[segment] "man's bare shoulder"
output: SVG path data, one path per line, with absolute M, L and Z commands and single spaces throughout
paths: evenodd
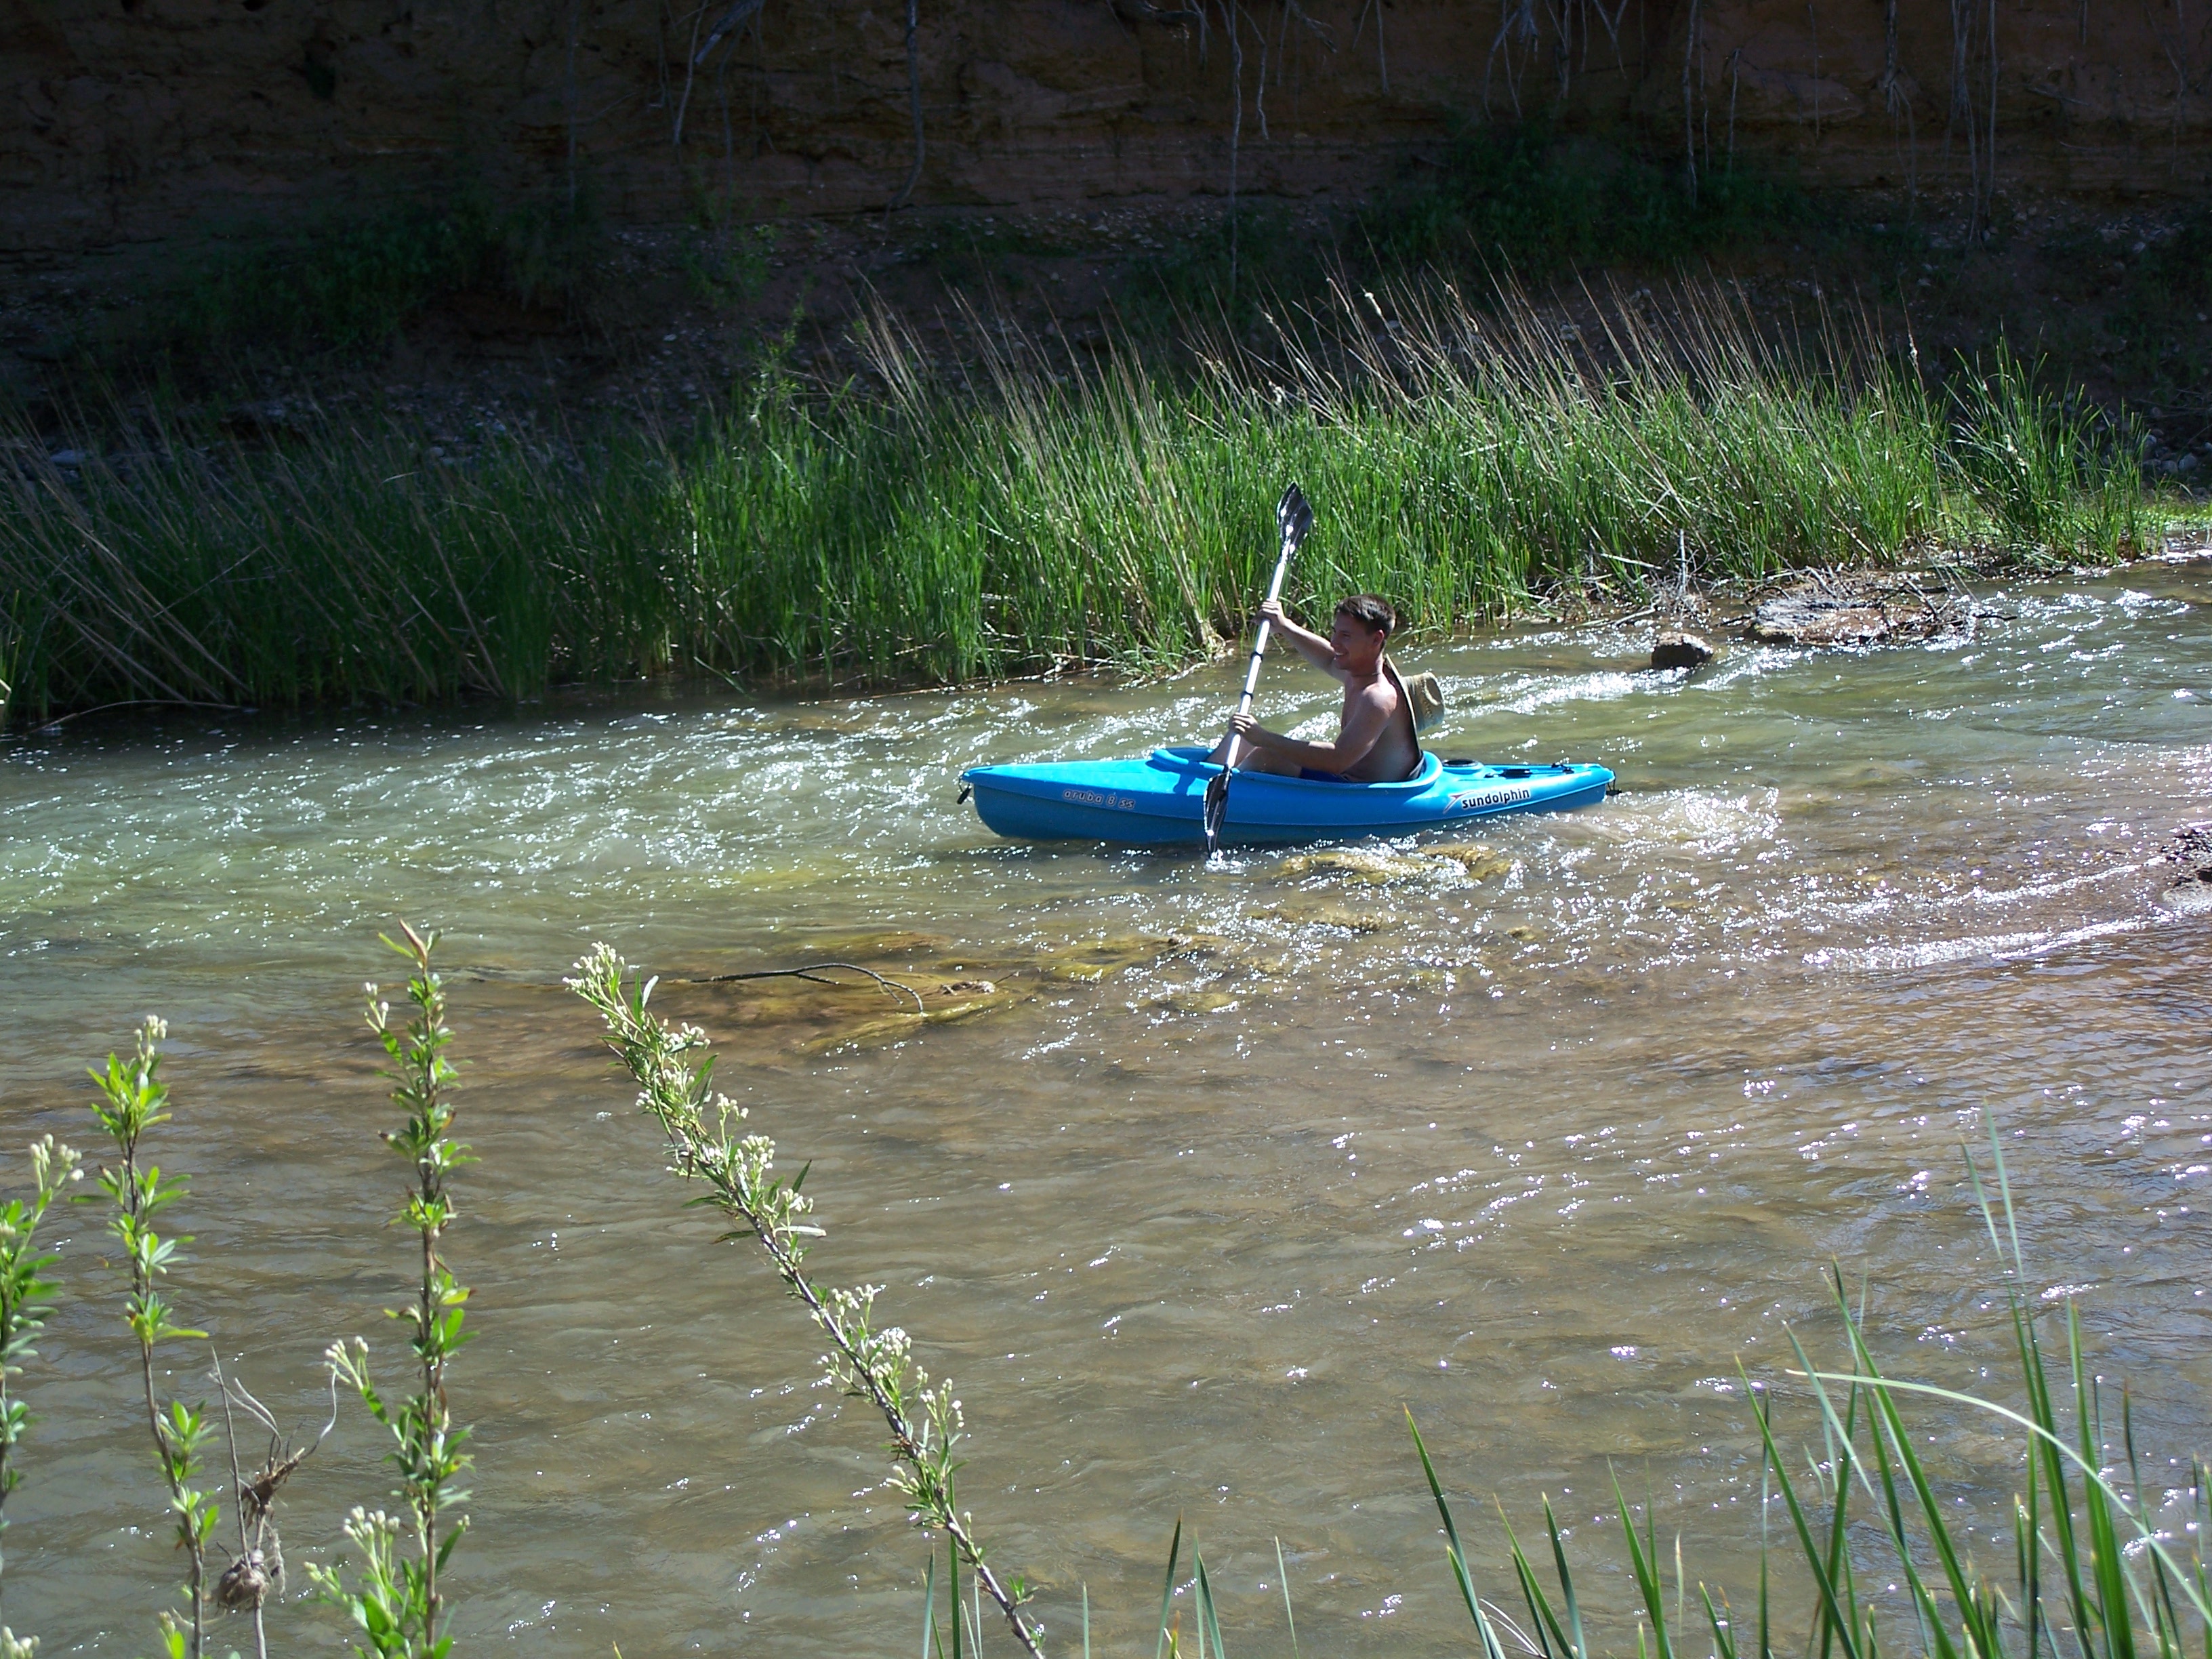
M 1395 713 L 1401 696 L 1388 675 L 1381 675 L 1367 685 L 1350 687 L 1351 696 L 1360 702 L 1387 714 Z

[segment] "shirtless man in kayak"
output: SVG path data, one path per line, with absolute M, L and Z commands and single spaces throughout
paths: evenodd
M 1339 735 L 1333 744 L 1307 743 L 1267 730 L 1249 714 L 1232 716 L 1231 729 L 1240 738 L 1238 769 L 1334 781 L 1397 782 L 1413 775 L 1420 758 L 1410 701 L 1383 652 L 1396 617 L 1388 603 L 1370 594 L 1346 599 L 1336 608 L 1329 636 L 1317 635 L 1291 620 L 1278 600 L 1263 603 L 1260 613 L 1312 664 L 1334 675 L 1345 686 Z M 1219 764 L 1225 760 L 1226 738 L 1209 758 Z

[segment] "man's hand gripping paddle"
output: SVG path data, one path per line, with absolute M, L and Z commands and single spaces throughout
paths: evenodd
M 1281 539 L 1280 550 L 1267 596 L 1268 601 L 1278 601 L 1291 561 L 1313 524 L 1312 511 L 1296 483 L 1287 486 L 1278 504 L 1277 516 Z M 1237 763 L 1241 738 L 1231 728 L 1224 754 L 1225 762 L 1220 772 L 1209 781 L 1205 794 L 1202 819 L 1208 858 L 1216 853 L 1225 822 L 1231 775 Z M 1259 624 L 1237 711 L 1241 714 L 1249 712 L 1271 629 L 1271 623 L 1263 617 Z

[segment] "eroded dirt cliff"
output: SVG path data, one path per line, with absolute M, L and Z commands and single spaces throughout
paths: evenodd
M 921 0 L 910 64 L 907 10 L 877 0 L 0 0 L 0 73 L 10 112 L 0 127 L 0 246 L 35 261 L 326 204 L 467 169 L 504 187 L 587 189 L 617 222 L 668 222 L 704 190 L 749 216 L 785 218 L 880 209 L 900 193 L 914 164 L 915 102 L 925 143 L 914 202 L 1004 208 L 1226 195 L 1340 196 L 1368 187 L 1465 116 L 1563 110 L 1579 118 L 1629 116 L 1674 134 L 1701 165 L 1723 163 L 1731 146 L 1796 157 L 1814 180 L 1945 190 L 2183 195 L 2207 182 L 2212 6 L 2180 0 Z

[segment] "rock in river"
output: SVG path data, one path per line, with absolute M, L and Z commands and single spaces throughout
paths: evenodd
M 1650 665 L 1654 672 L 1697 668 L 1711 660 L 1716 653 L 1713 647 L 1699 635 L 1680 631 L 1671 630 L 1660 633 L 1655 641 Z
M 1970 629 L 1975 613 L 1970 597 L 1945 587 L 1941 581 L 1918 578 L 1907 572 L 1814 573 L 1809 577 L 1761 600 L 1745 635 L 1754 641 L 1815 648 L 1863 646 L 1932 638 Z
M 2212 822 L 2183 825 L 2162 850 L 2162 856 L 2177 866 L 2176 886 L 2190 882 L 2212 884 Z

